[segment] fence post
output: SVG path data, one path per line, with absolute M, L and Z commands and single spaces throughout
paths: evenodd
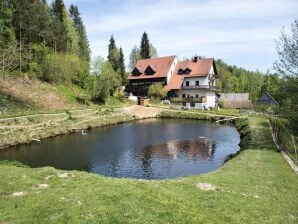
M 297 156 L 297 151 L 295 141 L 293 136 L 291 133 L 291 137 L 293 142 L 295 153 L 295 157 L 296 161 L 298 161 Z

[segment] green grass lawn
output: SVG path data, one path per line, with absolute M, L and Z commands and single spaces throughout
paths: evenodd
M 276 149 L 272 142 L 268 125 L 265 118 L 257 117 L 250 117 L 249 122 L 252 133 L 252 141 L 238 155 L 231 159 L 221 168 L 216 171 L 207 174 L 169 180 L 154 181 L 112 178 L 104 177 L 99 175 L 76 171 L 70 171 L 68 176 L 61 177 L 60 173 L 67 172 L 48 167 L 35 169 L 2 163 L 0 167 L 0 223 L 122 223 L 275 223 L 298 223 L 298 177 Z M 196 186 L 199 182 L 208 183 L 216 186 L 216 190 L 206 191 L 200 189 Z M 25 196 L 17 197 L 11 196 L 15 192 L 24 192 Z M 47 188 L 38 188 L 37 184 L 48 184 Z

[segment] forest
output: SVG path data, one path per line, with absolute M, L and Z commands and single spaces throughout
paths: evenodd
M 145 31 L 140 42 L 140 47 L 134 46 L 129 57 L 129 61 L 126 65 L 122 48 L 117 46 L 114 36 L 112 34 L 108 44 L 108 55 L 107 59 L 99 57 L 91 60 L 91 52 L 85 26 L 77 6 L 71 5 L 68 10 L 62 0 L 55 0 L 50 3 L 45 0 L 0 0 L 0 63 L 2 75 L 21 76 L 27 76 L 32 79 L 36 79 L 52 84 L 75 85 L 86 90 L 91 101 L 103 103 L 116 94 L 120 86 L 127 84 L 127 70 L 130 70 L 138 59 L 158 56 L 157 50 L 150 42 L 148 35 Z M 235 66 L 228 65 L 221 59 L 216 60 L 217 69 L 220 75 L 219 86 L 219 92 L 249 92 L 252 102 L 256 101 L 263 92 L 269 92 L 281 104 L 277 111 L 288 119 L 290 124 L 298 121 L 296 113 L 298 89 L 297 80 L 297 63 L 298 59 L 297 52 L 298 23 L 296 19 L 291 26 L 291 34 L 289 35 L 282 31 L 277 44 L 277 50 L 279 58 L 274 64 L 276 73 L 263 73 L 259 71 L 251 71 Z M 294 126 L 290 125 L 293 130 L 297 131 Z M 98 49 L 99 53 L 103 49 Z

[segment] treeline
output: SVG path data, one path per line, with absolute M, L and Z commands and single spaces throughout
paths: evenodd
M 55 83 L 64 82 L 72 82 L 83 87 L 86 83 L 86 78 L 89 74 L 90 54 L 89 44 L 84 26 L 78 7 L 73 5 L 67 10 L 63 0 L 55 0 L 49 5 L 46 0 L 0 0 L 0 33 L 1 67 L 3 71 L 10 72 L 16 74 L 27 73 L 42 80 Z
M 282 80 L 277 74 L 273 74 L 267 73 L 265 74 L 259 71 L 251 71 L 244 69 L 240 67 L 228 65 L 223 60 L 219 59 L 216 62 L 218 73 L 220 75 L 218 83 L 219 91 L 224 93 L 231 92 L 241 93 L 248 92 L 250 96 L 250 98 L 253 103 L 260 97 L 263 92 L 268 92 L 273 96 L 278 98 L 278 89 L 282 81 Z

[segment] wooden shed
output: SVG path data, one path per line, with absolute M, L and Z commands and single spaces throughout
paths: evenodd
M 277 101 L 267 92 L 263 93 L 261 97 L 256 101 L 256 105 L 260 106 L 263 105 L 279 105 Z
M 147 106 L 149 105 L 149 99 L 146 97 L 138 97 L 138 105 Z

